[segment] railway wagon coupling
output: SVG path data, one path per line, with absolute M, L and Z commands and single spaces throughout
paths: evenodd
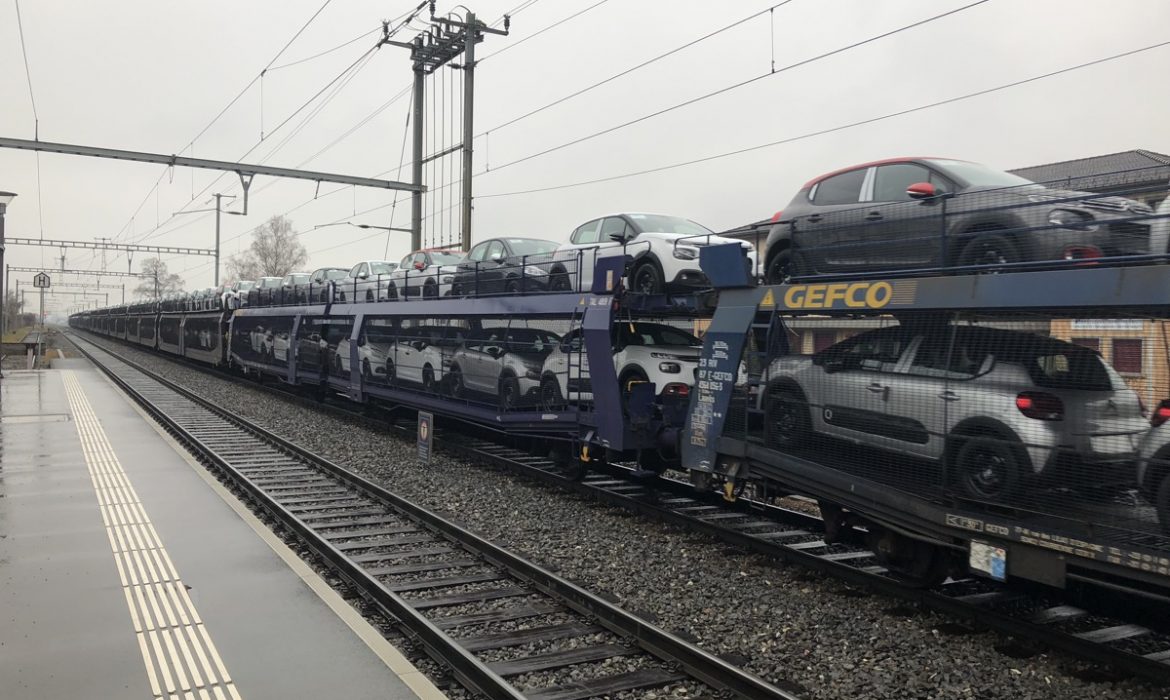
M 819 502 L 828 542 L 865 539 L 881 565 L 923 586 L 941 582 L 949 573 L 1035 582 L 1059 588 L 1086 583 L 1164 599 L 1170 594 L 1170 457 L 1170 395 L 1166 319 L 1170 311 L 1170 268 L 1164 264 L 1109 266 L 1068 261 L 1067 265 L 995 270 L 996 274 L 896 271 L 878 275 L 808 275 L 774 286 L 724 288 L 706 336 L 682 449 L 684 467 L 699 488 L 721 488 L 729 499 L 748 487 L 768 496 L 803 495 Z M 749 381 L 736 382 L 732 368 L 743 361 Z

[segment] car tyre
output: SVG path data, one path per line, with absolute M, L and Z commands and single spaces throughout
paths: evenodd
M 499 389 L 499 396 L 500 406 L 502 410 L 512 410 L 516 409 L 520 402 L 520 389 L 518 379 L 514 376 L 509 375 L 500 378 Z
M 451 367 L 447 374 L 446 378 L 449 383 L 450 394 L 452 398 L 463 398 L 466 392 L 461 370 L 457 365 Z
M 796 277 L 807 274 L 799 257 L 795 255 L 790 248 L 785 248 L 776 254 L 769 263 L 765 275 L 766 284 L 773 285 L 786 284 Z
M 372 380 L 373 376 L 368 358 L 363 358 L 361 368 L 363 379 L 368 383 Z
M 520 294 L 522 290 L 521 289 L 520 281 L 517 279 L 511 279 L 506 282 L 505 287 L 505 292 L 508 294 Z
M 387 299 L 393 301 L 398 299 L 398 293 L 397 288 L 394 282 L 389 282 L 387 289 Z
M 422 381 L 424 390 L 429 393 L 436 393 L 436 385 L 434 371 L 432 367 L 424 367 L 422 374 Z
M 423 298 L 438 298 L 438 285 L 430 281 L 429 281 L 423 285 Z
M 978 234 L 965 245 L 958 259 L 958 265 L 965 268 L 977 265 L 1004 265 L 1023 261 L 1014 244 L 1005 236 L 998 234 Z M 994 274 L 1000 271 L 995 267 L 976 272 Z
M 545 376 L 542 380 L 540 388 L 541 405 L 544 410 L 553 411 L 558 410 L 564 407 L 565 402 L 561 394 L 559 382 L 555 376 Z
M 1170 473 L 1162 478 L 1154 495 L 1154 503 L 1156 510 L 1159 523 L 1164 533 L 1170 534 Z
M 631 286 L 633 291 L 649 295 L 665 293 L 665 286 L 662 271 L 655 262 L 644 262 L 636 267 L 631 277 Z
M 797 390 L 790 388 L 776 388 L 768 392 L 765 408 L 765 443 L 769 448 L 790 449 L 797 447 L 807 441 L 812 431 L 811 426 L 810 409 L 807 401 Z
M 975 500 L 1004 502 L 1014 495 L 1018 487 L 1020 475 L 1019 459 L 1015 448 L 1003 438 L 996 436 L 978 436 L 965 439 L 955 453 L 954 468 L 962 495 Z
M 571 291 L 572 287 L 568 272 L 554 272 L 551 277 L 550 282 L 550 289 L 555 292 L 564 292 Z
M 395 373 L 396 369 L 394 363 L 392 359 L 388 358 L 386 362 L 386 368 L 385 366 L 386 376 L 386 380 L 387 384 L 393 384 L 395 379 Z

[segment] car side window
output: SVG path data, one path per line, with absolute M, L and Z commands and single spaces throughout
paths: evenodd
M 818 183 L 813 200 L 814 204 L 821 205 L 854 204 L 859 201 L 862 185 L 865 179 L 867 169 L 861 168 L 828 178 Z
M 593 244 L 598 242 L 600 233 L 601 219 L 584 224 L 576 229 L 571 237 L 571 242 L 575 244 Z
M 598 241 L 604 243 L 612 241 L 611 236 L 620 234 L 624 237 L 628 235 L 628 227 L 626 221 L 620 217 L 607 217 L 603 222 Z
M 359 264 L 350 269 L 349 277 L 356 278 L 359 273 L 359 268 L 362 266 Z
M 491 260 L 496 256 L 504 256 L 504 245 L 499 241 L 493 241 L 488 248 L 486 255 L 486 260 Z
M 908 163 L 899 163 L 877 167 L 873 190 L 873 201 L 880 202 L 912 201 L 906 191 L 908 187 L 916 183 L 931 182 L 931 172 L 922 166 Z
M 835 365 L 840 369 L 857 369 L 875 371 L 892 371 L 907 348 L 912 338 L 900 328 L 894 328 L 865 333 L 831 347 L 823 352 L 823 363 Z
M 481 243 L 472 248 L 467 258 L 469 261 L 476 262 L 486 259 L 486 253 L 489 243 Z
M 924 336 L 919 344 L 909 370 L 911 374 L 959 380 L 973 378 L 989 371 L 994 361 L 994 357 L 986 347 L 978 347 L 966 342 L 960 334 L 953 342 L 949 333 Z

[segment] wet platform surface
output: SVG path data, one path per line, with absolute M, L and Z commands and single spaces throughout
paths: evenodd
M 0 382 L 0 699 L 79 698 L 437 698 L 443 695 L 317 576 L 147 419 L 86 360 L 57 360 L 52 371 L 6 371 Z

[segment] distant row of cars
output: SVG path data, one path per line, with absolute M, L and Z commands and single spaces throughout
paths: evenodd
M 347 377 L 355 367 L 367 382 L 417 388 L 458 398 L 495 397 L 503 409 L 537 405 L 550 410 L 593 398 L 581 328 L 561 333 L 521 322 L 472 329 L 459 318 L 400 328 L 393 326 L 371 326 L 352 341 L 347 337 L 328 338 L 312 332 L 297 341 L 300 366 Z M 702 342 L 690 332 L 666 324 L 638 321 L 616 324 L 612 360 L 624 395 L 639 383 L 654 383 L 658 397 L 687 397 L 694 383 Z M 248 330 L 246 343 L 258 360 L 272 365 L 288 362 L 291 342 L 289 332 L 260 326 Z

